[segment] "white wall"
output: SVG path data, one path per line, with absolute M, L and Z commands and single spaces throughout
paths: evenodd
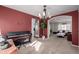
M 58 28 L 58 24 L 60 23 L 51 23 L 50 26 L 50 30 L 52 30 L 52 32 L 56 32 Z
M 67 30 L 70 32 L 72 32 L 72 22 L 66 24 L 69 26 L 67 26 Z

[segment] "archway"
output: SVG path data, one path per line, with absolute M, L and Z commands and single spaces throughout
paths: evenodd
M 65 31 L 63 35 L 63 36 L 68 32 L 72 32 L 72 16 L 60 15 L 62 16 L 57 16 L 52 18 L 49 20 L 48 21 L 48 38 L 49 38 L 51 34 L 55 34 L 59 31 Z M 61 32 L 61 34 L 62 34 L 62 33 Z M 61 36 L 61 35 L 60 34 L 60 36 Z
M 52 18 L 58 16 L 64 15 L 68 16 L 72 16 L 72 43 L 73 45 L 77 45 L 78 47 L 78 38 L 79 40 L 78 35 L 78 10 L 74 11 L 66 13 L 61 14 L 51 17 Z M 49 23 L 49 20 L 48 21 Z M 48 24 L 48 26 L 49 26 L 49 25 Z M 48 31 L 47 30 L 47 32 L 48 32 Z M 48 36 L 48 33 L 47 34 Z

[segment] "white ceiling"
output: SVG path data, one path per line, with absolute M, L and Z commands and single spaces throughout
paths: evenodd
M 58 16 L 56 17 L 55 17 L 51 19 L 50 18 L 50 23 L 71 23 L 72 21 L 72 17 L 70 16 Z
M 39 16 L 38 15 L 40 12 L 42 15 L 43 9 L 43 5 L 3 5 L 5 6 L 13 9 L 27 13 L 35 16 Z M 47 5 L 47 11 L 50 16 L 53 16 L 59 14 L 68 12 L 72 11 L 77 10 L 79 6 L 77 5 Z

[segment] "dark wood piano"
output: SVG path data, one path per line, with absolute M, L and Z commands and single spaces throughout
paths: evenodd
M 23 45 L 28 42 L 31 42 L 31 37 L 32 35 L 30 31 L 21 31 L 17 32 L 8 32 L 7 35 L 7 39 L 13 39 L 13 41 L 16 47 L 17 46 L 19 45 L 21 48 L 21 45 Z
M 31 41 L 31 37 L 32 35 L 30 31 L 20 31 L 16 32 L 8 32 L 7 34 L 7 38 L 10 39 L 14 39 L 15 40 L 20 39 L 24 39 L 24 38 L 29 40 L 30 41 Z

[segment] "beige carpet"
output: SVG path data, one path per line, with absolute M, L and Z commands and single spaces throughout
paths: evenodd
M 71 43 L 72 42 L 67 41 L 67 39 L 65 38 L 58 38 L 55 36 L 51 36 L 50 39 L 46 39 L 44 40 L 41 38 L 32 38 L 32 42 L 30 43 L 25 44 L 25 46 L 26 47 L 22 46 L 21 47 L 18 51 L 18 54 L 78 54 L 79 52 L 79 51 L 78 47 L 73 47 Z

